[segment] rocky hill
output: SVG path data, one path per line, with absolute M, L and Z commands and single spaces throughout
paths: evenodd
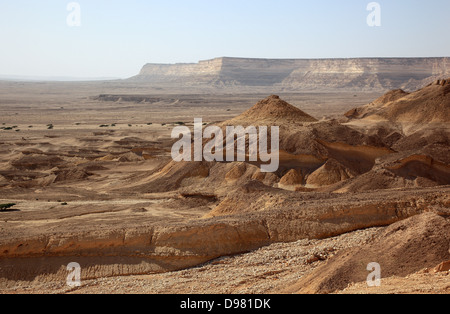
M 146 64 L 137 76 L 130 78 L 130 81 L 150 83 L 154 85 L 172 85 L 176 87 L 190 86 L 205 87 L 272 87 L 278 90 L 375 90 L 389 90 L 394 89 L 415 90 L 439 78 L 450 75 L 450 57 L 442 58 L 365 58 L 343 59 L 257 59 L 235 58 L 219 58 L 187 64 Z
M 411 122 L 416 124 L 433 123 L 448 123 L 450 119 L 450 79 L 440 79 L 419 90 L 412 93 L 407 93 L 401 90 L 396 90 L 389 92 L 368 105 L 349 111 L 346 116 L 351 119 L 384 120 L 394 122 Z
M 262 125 L 265 123 L 272 125 L 282 125 L 287 123 L 304 122 L 317 122 L 317 119 L 304 112 L 298 108 L 281 99 L 276 95 L 272 95 L 265 99 L 260 101 L 247 111 L 230 121 L 226 121 L 223 125 L 246 125 L 244 126 L 253 125 Z

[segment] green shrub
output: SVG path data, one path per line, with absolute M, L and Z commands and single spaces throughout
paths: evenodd
M 0 204 L 0 211 L 7 211 L 11 209 L 9 208 L 16 206 L 16 204 L 14 203 L 10 203 L 8 204 Z

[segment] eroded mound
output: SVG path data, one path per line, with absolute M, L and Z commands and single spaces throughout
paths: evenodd
M 162 170 L 151 175 L 146 182 L 136 187 L 136 190 L 149 191 L 172 191 L 181 188 L 194 191 L 201 189 L 219 196 L 225 196 L 230 189 L 247 183 L 252 180 L 260 181 L 270 187 L 301 190 L 310 188 L 339 193 L 398 188 L 427 187 L 448 184 L 448 131 L 441 129 L 424 129 L 407 136 L 395 128 L 382 123 L 378 128 L 368 131 L 340 123 L 336 120 L 313 122 L 300 110 L 290 105 L 276 96 L 270 96 L 235 118 L 218 125 L 223 129 L 229 125 L 264 125 L 265 123 L 280 126 L 280 141 L 279 170 L 271 174 L 264 174 L 257 170 L 261 162 L 247 162 L 206 162 L 200 163 L 184 162 L 178 163 L 171 161 Z M 377 106 L 389 106 L 394 102 L 406 99 L 412 95 L 397 89 L 381 97 L 374 102 Z M 418 155 L 433 162 L 405 161 L 412 156 Z M 429 85 L 439 88 L 448 86 L 444 85 Z
M 306 293 L 328 293 L 343 289 L 352 283 L 365 282 L 369 273 L 366 266 L 372 263 L 378 263 L 381 267 L 382 279 L 394 276 L 404 277 L 417 272 L 425 268 L 432 268 L 450 259 L 449 245 L 450 241 L 450 223 L 448 219 L 432 213 L 425 213 L 394 224 L 382 231 L 371 241 L 364 246 L 341 252 L 329 260 L 327 264 L 319 268 L 288 289 L 289 292 Z
M 281 99 L 276 95 L 272 95 L 265 99 L 260 101 L 250 109 L 232 120 L 225 122 L 229 125 L 263 125 L 262 123 L 274 124 L 279 123 L 284 123 L 315 122 L 318 120 L 294 106 Z
M 282 177 L 279 183 L 281 185 L 288 186 L 292 186 L 301 185 L 303 182 L 303 177 L 300 170 L 291 169 L 287 174 Z
M 411 94 L 400 89 L 396 89 L 398 90 L 393 90 L 387 93 L 376 100 L 375 99 L 374 104 L 379 104 L 384 105 L 390 102 L 395 101 L 404 97 Z
M 378 99 L 374 102 L 365 106 L 351 110 L 345 115 L 352 119 L 385 120 L 393 122 L 410 123 L 420 124 L 427 123 L 446 123 L 450 122 L 450 79 L 445 80 L 439 80 L 415 92 L 408 94 L 400 90 L 390 92 Z
M 402 188 L 429 187 L 450 184 L 450 166 L 433 158 L 429 155 L 419 154 L 397 153 L 379 159 L 377 164 L 368 172 L 350 179 L 334 186 L 334 191 L 339 193 L 350 192 L 357 192 L 373 190 Z
M 339 182 L 347 180 L 355 176 L 356 174 L 355 172 L 349 169 L 334 159 L 331 158 L 321 167 L 311 174 L 308 178 L 307 182 L 308 186 L 314 187 L 318 187 L 331 185 Z
M 56 176 L 54 182 L 62 182 L 73 181 L 84 180 L 88 178 L 88 177 L 92 175 L 93 174 L 82 169 L 74 168 L 76 169 L 64 169 L 55 171 L 54 173 Z
M 385 105 L 391 102 L 396 101 L 408 95 L 408 93 L 400 89 L 396 89 L 398 90 L 393 90 L 388 92 L 374 101 L 374 102 L 369 105 L 362 107 L 355 108 L 346 113 L 345 116 L 349 118 L 356 119 L 363 118 L 370 113 L 375 110 L 380 108 Z
M 57 156 L 38 155 L 32 154 L 24 154 L 11 162 L 11 165 L 16 168 L 22 170 L 45 170 L 54 168 L 54 167 L 62 165 L 66 163 L 64 160 Z

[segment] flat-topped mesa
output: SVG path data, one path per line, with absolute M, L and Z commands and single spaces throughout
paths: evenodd
M 131 79 L 140 81 L 161 83 L 170 82 L 176 82 L 187 78 L 194 79 L 199 83 L 205 83 L 209 82 L 215 78 L 220 76 L 222 69 L 222 59 L 217 59 L 201 61 L 197 63 L 160 64 L 155 64 L 151 63 L 144 65 L 139 74 Z
M 244 125 L 261 125 L 261 123 L 266 123 L 271 124 L 275 123 L 296 122 L 317 122 L 318 120 L 292 105 L 283 100 L 278 95 L 272 95 L 262 100 L 244 113 L 227 122 L 233 125 L 240 123 Z
M 207 60 L 201 61 L 198 63 L 188 63 L 166 64 L 156 64 L 150 63 L 145 65 L 140 72 L 140 76 L 164 75 L 169 76 L 185 76 L 207 74 L 219 74 L 222 69 L 223 61 L 221 57 L 217 59 Z
M 370 90 L 383 91 L 402 88 L 407 91 L 415 90 L 434 81 L 439 77 L 445 77 L 450 75 L 450 58 L 446 57 L 440 58 L 360 58 L 338 59 L 268 59 L 234 58 L 224 57 L 192 63 L 168 64 L 146 64 L 138 75 L 130 79 L 136 81 L 167 85 L 175 87 L 271 87 L 281 90 Z

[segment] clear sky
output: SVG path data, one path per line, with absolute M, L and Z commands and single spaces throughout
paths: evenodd
M 94 77 L 129 77 L 135 75 L 145 63 L 166 63 L 191 62 L 225 56 L 234 57 L 279 58 L 418 57 L 450 56 L 450 0 L 380 0 L 381 14 L 381 26 L 369 27 L 367 23 L 367 6 L 372 0 L 317 0 L 313 1 L 293 0 L 129 0 L 0 0 L 0 75 Z M 77 12 L 66 10 L 70 1 L 79 3 L 81 26 L 70 26 L 67 22 L 68 16 Z

